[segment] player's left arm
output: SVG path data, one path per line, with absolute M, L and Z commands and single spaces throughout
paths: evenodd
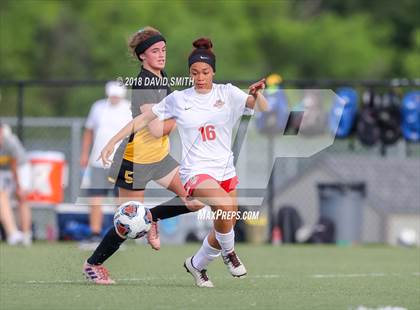
M 158 116 L 151 110 L 150 110 L 137 116 L 133 119 L 116 134 L 110 139 L 101 152 L 101 153 L 97 160 L 101 159 L 105 167 L 109 166 L 112 162 L 109 159 L 114 150 L 116 144 L 128 136 L 146 127 L 150 122 L 154 120 Z
M 268 103 L 266 99 L 262 93 L 260 91 L 264 89 L 265 87 L 265 79 L 261 79 L 261 80 L 249 86 L 249 95 L 246 101 L 246 107 L 252 109 L 256 107 L 261 111 L 267 111 L 268 109 Z

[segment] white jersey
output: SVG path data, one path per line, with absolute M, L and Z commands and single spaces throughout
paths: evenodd
M 192 177 L 199 174 L 207 174 L 219 181 L 230 179 L 236 175 L 231 147 L 232 135 L 233 128 L 245 110 L 245 106 L 248 95 L 240 89 L 230 84 L 213 84 L 212 90 L 206 94 L 197 93 L 195 89 L 191 88 L 181 91 L 175 91 L 153 107 L 152 111 L 162 120 L 175 117 L 182 143 L 182 159 L 180 167 L 180 176 L 184 184 Z
M 85 126 L 87 128 L 93 130 L 94 134 L 93 146 L 90 158 L 89 164 L 96 167 L 102 167 L 101 161 L 97 161 L 101 151 L 112 137 L 132 119 L 131 108 L 130 102 L 124 99 L 114 105 L 110 103 L 107 99 L 103 99 L 94 103 L 89 113 Z

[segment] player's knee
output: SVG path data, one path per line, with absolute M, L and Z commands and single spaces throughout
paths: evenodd
M 226 210 L 230 211 L 234 210 L 235 206 L 235 202 L 234 199 L 232 199 L 228 194 L 227 196 L 223 198 L 224 204 L 223 204 L 226 209 Z
M 217 201 L 217 203 L 212 206 L 213 211 L 215 211 L 220 210 L 225 212 L 230 211 L 232 211 L 234 207 L 232 198 L 228 196 L 224 197 L 220 197 Z

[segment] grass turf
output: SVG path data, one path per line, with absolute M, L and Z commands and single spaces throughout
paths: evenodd
M 180 246 L 165 246 L 157 253 L 148 247 L 129 244 L 125 251 L 120 251 L 106 263 L 112 276 L 118 283 L 113 286 L 98 286 L 86 283 L 81 273 L 82 263 L 89 253 L 78 250 L 76 243 L 37 243 L 29 249 L 0 245 L 0 309 L 191 309 L 356 309 L 360 306 L 375 308 L 386 306 L 403 307 L 409 309 L 420 309 L 420 252 L 418 248 L 413 249 L 379 246 L 359 247 L 311 246 L 285 246 L 279 247 L 265 246 L 237 245 L 237 251 L 248 269 L 248 277 L 244 279 L 231 278 L 220 258 L 209 267 L 209 275 L 216 287 L 212 289 L 202 289 L 194 287 L 191 276 L 187 274 L 182 266 L 184 259 L 198 249 L 199 243 Z

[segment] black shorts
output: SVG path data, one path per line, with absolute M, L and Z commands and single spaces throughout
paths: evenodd
M 155 181 L 161 179 L 167 175 L 177 167 L 179 166 L 178 162 L 174 158 L 168 154 L 165 158 L 158 162 L 150 164 L 137 164 L 127 160 L 123 158 L 119 171 L 118 176 L 115 181 L 116 186 L 129 190 L 145 190 L 147 183 L 153 180 Z M 112 181 L 112 176 L 110 180 Z
M 118 189 L 119 188 L 115 187 L 112 189 L 105 189 L 95 188 L 85 189 L 81 192 L 84 194 L 86 194 L 87 197 L 110 197 L 108 196 L 114 197 L 118 197 L 119 193 L 118 194 Z

